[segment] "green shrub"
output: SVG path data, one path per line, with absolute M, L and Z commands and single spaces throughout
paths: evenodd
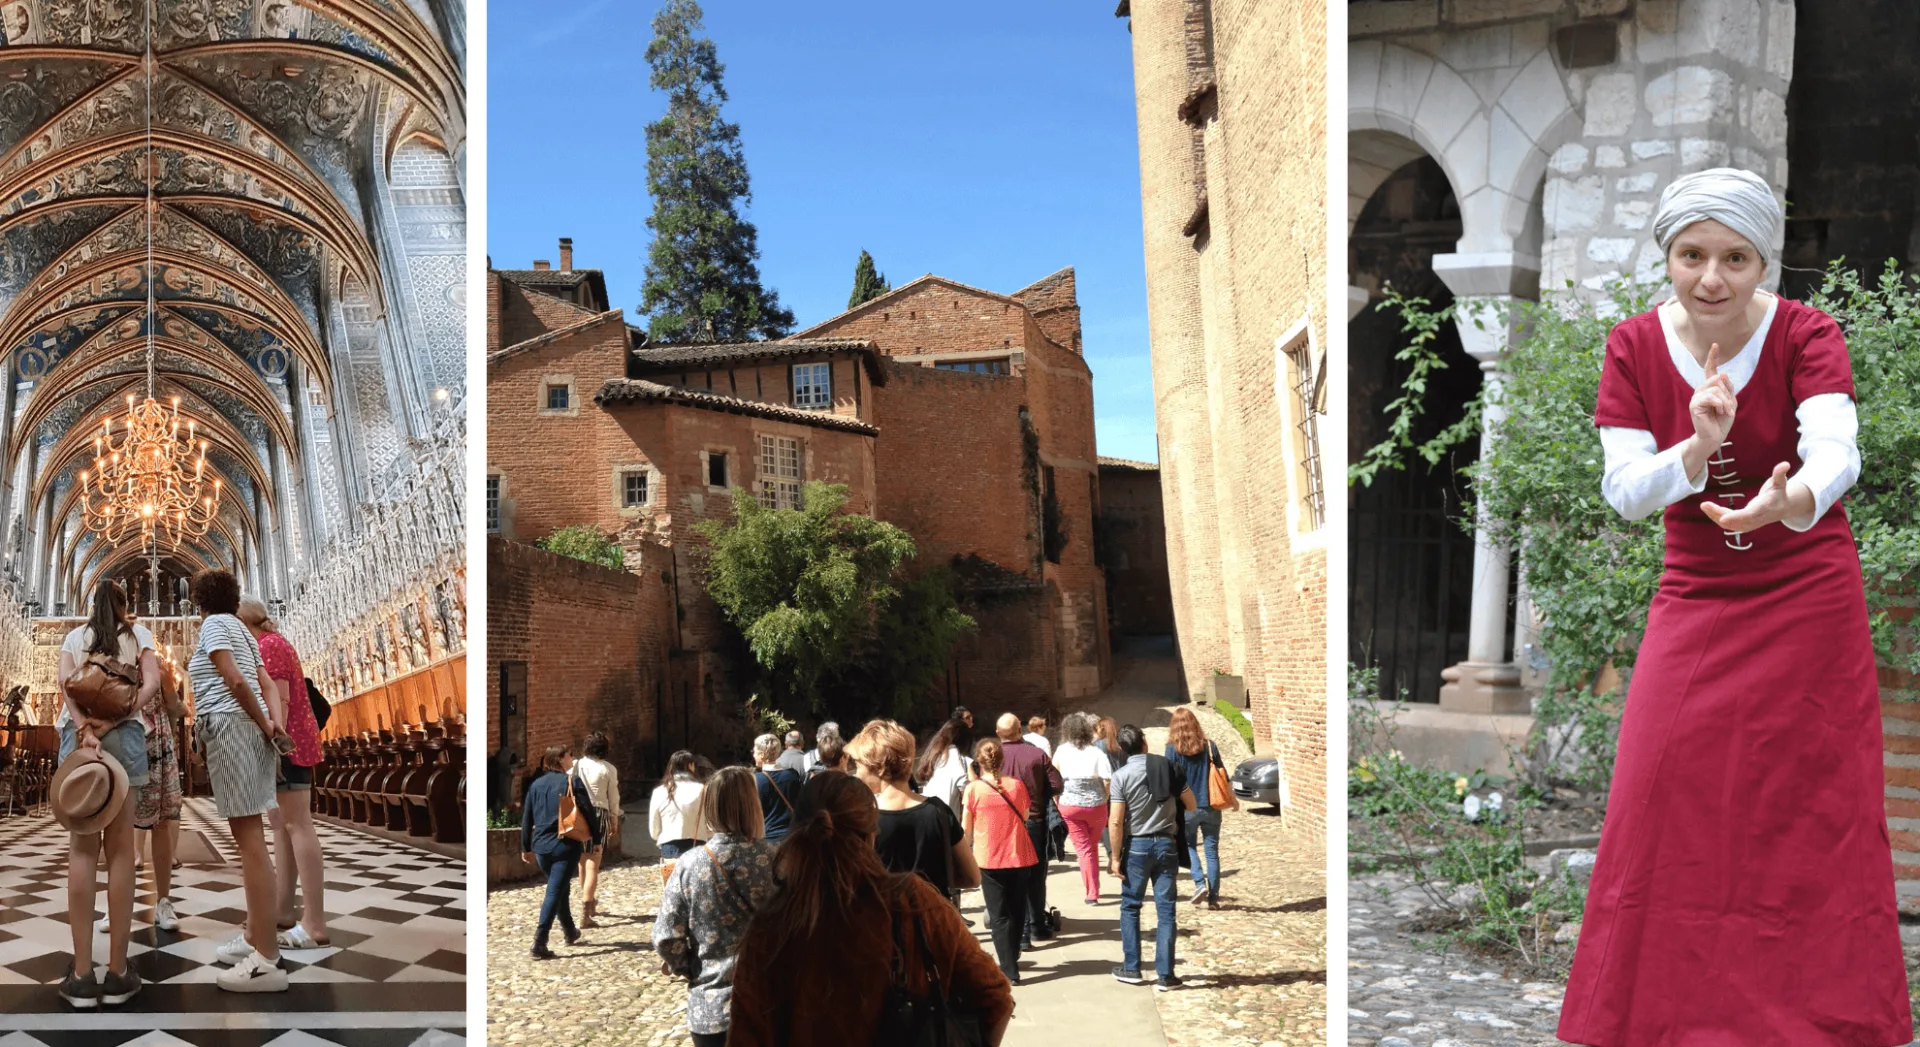
M 624 551 L 615 538 L 590 525 L 572 525 L 557 530 L 535 543 L 537 547 L 554 554 L 578 559 L 617 570 L 625 569 Z
M 487 810 L 486 825 L 487 829 L 516 829 L 521 827 L 521 813 L 516 809 L 491 809 Z
M 1254 728 L 1250 721 L 1239 708 L 1224 700 L 1214 701 L 1214 709 L 1228 720 L 1244 740 L 1250 753 L 1256 749 Z

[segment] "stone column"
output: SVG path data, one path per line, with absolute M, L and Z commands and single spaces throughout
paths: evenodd
M 1505 658 L 1512 551 L 1491 539 L 1483 508 L 1477 521 L 1467 660 L 1442 671 L 1441 708 L 1458 712 L 1504 714 L 1530 712 L 1531 704 L 1517 665 Z M 1539 259 L 1512 252 L 1435 254 L 1432 268 L 1456 296 L 1457 323 L 1464 350 L 1480 363 L 1489 396 L 1481 431 L 1481 457 L 1491 453 L 1504 410 L 1496 403 L 1499 384 L 1498 364 L 1516 339 L 1517 327 L 1501 314 L 1539 292 Z

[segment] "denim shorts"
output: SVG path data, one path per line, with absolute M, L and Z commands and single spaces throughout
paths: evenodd
M 130 717 L 109 728 L 100 738 L 102 750 L 116 759 L 127 773 L 129 787 L 136 789 L 147 785 L 150 775 L 144 728 L 137 717 Z M 77 725 L 70 720 L 60 725 L 58 760 L 63 763 L 78 745 Z

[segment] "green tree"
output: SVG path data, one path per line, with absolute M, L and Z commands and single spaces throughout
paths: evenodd
M 780 306 L 776 292 L 763 286 L 758 269 L 757 230 L 739 212 L 752 199 L 738 126 L 722 120 L 719 108 L 727 99 L 713 41 L 701 35 L 703 14 L 695 0 L 668 0 L 653 20 L 654 38 L 645 52 L 652 88 L 668 94 L 667 114 L 646 126 L 648 187 L 655 209 L 646 222 L 654 234 L 646 266 L 641 311 L 649 317 L 648 334 L 656 341 L 731 341 L 783 337 L 794 326 L 793 312 Z
M 877 270 L 870 253 L 863 249 L 856 265 L 853 288 L 848 303 L 848 308 L 853 309 L 892 290 L 891 284 Z
M 801 510 L 765 508 L 747 489 L 735 489 L 733 521 L 706 521 L 696 526 L 709 541 L 708 589 L 728 620 L 741 631 L 764 676 L 765 689 L 775 708 L 855 722 L 883 713 L 903 717 L 945 669 L 955 644 L 976 623 L 957 608 L 951 573 L 938 569 L 911 576 L 904 569 L 917 553 L 913 538 L 898 526 L 844 511 L 848 488 L 816 481 L 805 485 Z
M 573 525 L 558 529 L 535 543 L 537 547 L 554 554 L 582 560 L 618 570 L 624 568 L 624 551 L 612 535 L 605 534 L 590 525 Z

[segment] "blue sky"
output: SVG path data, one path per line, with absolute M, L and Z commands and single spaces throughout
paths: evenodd
M 929 272 L 1006 294 L 1068 265 L 1076 267 L 1086 356 L 1094 374 L 1097 436 L 1101 454 L 1155 461 L 1130 40 L 1111 3 L 983 2 L 964 6 L 865 2 L 768 3 L 715 0 L 704 5 L 706 32 L 716 43 L 730 100 L 722 113 L 740 126 L 755 195 L 749 214 L 759 229 L 762 275 L 803 327 L 844 310 L 858 254 L 864 247 L 895 286 Z M 604 268 L 613 303 L 635 313 L 647 247 L 644 126 L 665 108 L 646 83 L 653 0 L 493 0 L 489 5 L 488 251 L 494 265 L 510 269 L 557 257 L 557 238 L 574 238 L 576 266 Z

